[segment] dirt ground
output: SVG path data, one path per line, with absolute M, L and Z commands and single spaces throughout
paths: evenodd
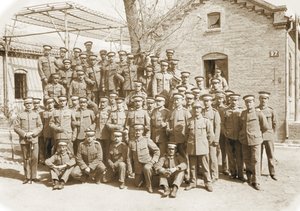
M 214 191 L 210 193 L 203 189 L 203 180 L 198 180 L 198 188 L 187 192 L 183 190 L 184 184 L 180 189 L 176 199 L 166 198 L 161 198 L 160 193 L 156 187 L 154 194 L 149 194 L 143 189 L 136 189 L 130 183 L 126 189 L 121 190 L 114 184 L 103 184 L 97 185 L 92 183 L 80 184 L 70 181 L 62 191 L 52 191 L 49 175 L 46 166 L 40 166 L 38 174 L 41 179 L 40 183 L 23 185 L 23 168 L 19 145 L 17 140 L 14 136 L 14 142 L 15 156 L 12 160 L 11 145 L 6 132 L 0 132 L 0 210 L 28 210 L 32 211 L 63 210 L 157 210 L 237 210 L 300 210 L 300 147 L 294 147 L 276 146 L 275 151 L 278 162 L 276 168 L 279 181 L 273 181 L 268 175 L 268 171 L 265 158 L 263 165 L 263 175 L 261 178 L 262 191 L 257 191 L 252 188 L 246 183 L 231 180 L 227 177 L 221 174 L 219 181 L 214 184 Z

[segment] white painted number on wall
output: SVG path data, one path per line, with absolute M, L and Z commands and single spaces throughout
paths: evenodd
M 279 57 L 279 51 L 275 50 L 276 51 L 270 51 L 269 55 L 270 53 L 270 57 Z

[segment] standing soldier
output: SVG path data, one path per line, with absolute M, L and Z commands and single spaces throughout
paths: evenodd
M 173 95 L 174 101 L 174 109 L 171 111 L 167 128 L 167 132 L 169 135 L 169 141 L 175 143 L 176 143 L 178 151 L 182 156 L 186 157 L 185 148 L 184 146 L 186 142 L 186 134 L 188 123 L 189 118 L 191 117 L 191 113 L 185 108 L 183 107 L 183 103 L 184 97 L 182 94 L 176 93 Z
M 106 156 L 108 151 L 110 136 L 110 134 L 106 125 L 109 117 L 110 111 L 111 111 L 108 105 L 108 98 L 106 97 L 100 97 L 100 100 L 99 109 L 96 115 L 96 139 L 99 143 L 100 142 L 103 153 L 103 159 L 105 163 L 107 161 Z
M 40 133 L 38 137 L 38 144 L 39 148 L 38 161 L 40 164 L 44 164 L 45 158 L 45 147 L 43 133 Z M 40 103 L 41 99 L 39 98 L 33 98 L 33 111 L 40 115 L 39 116 L 42 120 L 42 115 L 44 111 L 41 107 Z
M 88 69 L 89 65 L 87 59 L 88 58 L 86 54 L 85 53 L 81 53 L 80 56 L 81 66 L 83 70 L 84 71 L 86 76 L 88 76 Z
M 134 104 L 133 98 L 136 96 L 142 96 L 144 101 L 146 100 L 147 96 L 147 94 L 142 90 L 143 86 L 142 87 L 142 82 L 138 81 L 134 81 L 135 88 L 134 91 L 130 92 L 130 93 L 126 98 L 126 104 L 129 106 L 127 107 L 131 107 L 132 104 Z
M 159 160 L 155 167 L 160 175 L 160 179 L 159 183 L 162 188 L 163 186 L 164 192 L 161 197 L 166 197 L 170 195 L 171 198 L 175 198 L 178 190 L 182 183 L 184 178 L 184 172 L 187 168 L 187 165 L 185 159 L 180 155 L 176 153 L 176 144 L 171 144 L 171 142 L 168 146 L 167 154 L 164 154 Z M 169 183 L 173 184 L 172 185 L 172 192 L 169 187 Z
M 187 91 L 191 91 L 192 88 L 194 88 L 194 85 L 189 82 L 190 72 L 186 71 L 182 71 L 184 72 L 181 72 L 181 78 L 182 82 L 181 80 L 181 85 L 186 87 L 187 89 Z
M 194 101 L 195 101 L 194 99 L 195 97 L 192 92 L 186 92 L 185 95 L 186 103 L 185 108 L 191 113 L 192 113 Z
M 79 97 L 77 96 L 72 96 L 70 97 L 71 101 L 71 105 L 69 105 L 69 108 L 75 113 L 79 108 Z
M 121 75 L 117 72 L 118 68 L 118 64 L 114 61 L 115 57 L 115 53 L 113 52 L 108 52 L 107 57 L 108 55 L 108 62 L 104 69 L 103 73 L 104 75 L 102 78 L 102 89 L 106 94 L 107 96 L 110 92 L 114 92 L 119 91 L 120 87 L 120 83 L 124 82 L 124 79 L 122 75 Z
M 38 113 L 32 111 L 33 105 L 33 98 L 26 98 L 24 101 L 25 111 L 20 113 L 17 117 L 14 123 L 14 131 L 19 135 L 19 139 L 21 147 L 22 154 L 24 162 L 24 169 L 25 179 L 22 184 L 25 184 L 32 181 L 36 182 L 40 181 L 37 178 L 38 151 L 38 134 L 42 131 L 43 127 L 41 119 Z
M 221 129 L 221 119 L 218 111 L 212 107 L 212 96 L 208 94 L 204 95 L 201 95 L 204 103 L 204 109 L 202 110 L 202 114 L 205 118 L 209 119 L 212 125 L 214 134 L 214 138 L 212 140 L 209 146 L 210 169 L 212 177 L 212 182 L 214 182 L 218 180 L 219 176 L 218 165 L 217 152 L 217 148 L 219 144 L 220 133 Z
M 168 140 L 167 132 L 166 132 L 168 121 L 169 114 L 170 112 L 169 110 L 165 108 L 165 97 L 162 95 L 156 95 L 155 99 L 157 106 L 153 111 L 150 117 L 151 123 L 151 138 L 158 146 L 160 150 L 162 156 L 165 155 L 166 151 L 166 147 Z
M 171 68 L 171 62 L 172 62 L 175 51 L 176 50 L 170 49 L 166 49 L 166 60 L 168 63 L 168 69 Z
M 199 88 L 196 87 L 191 89 L 192 93 L 194 96 L 194 102 L 200 102 L 201 100 L 201 92 Z
M 92 41 L 87 41 L 84 43 L 85 49 L 86 50 L 82 52 L 87 55 L 87 60 L 89 64 L 89 61 L 90 57 L 88 56 L 93 55 L 97 55 L 92 51 L 93 43 Z
M 85 97 L 80 97 L 79 100 L 79 108 L 75 113 L 75 121 L 72 122 L 72 126 L 77 129 L 76 130 L 77 134 L 76 135 L 76 139 L 73 143 L 74 155 L 75 153 L 76 155 L 79 144 L 84 141 L 85 135 L 85 130 L 89 128 L 90 129 L 94 129 L 95 127 L 94 123 L 95 121 L 95 115 L 93 111 L 87 108 L 87 103 L 88 99 Z
M 221 90 L 225 91 L 226 90 L 228 89 L 228 84 L 225 78 L 223 77 L 222 76 L 222 71 L 218 68 L 220 67 L 216 67 L 215 69 L 215 73 L 211 80 L 214 79 L 219 79 L 220 81 Z
M 129 140 L 128 151 L 128 160 L 129 158 L 128 167 L 128 171 L 130 176 L 133 172 L 133 168 L 135 175 L 135 182 L 136 186 L 140 187 L 145 179 L 147 189 L 149 193 L 153 193 L 152 185 L 152 181 L 153 165 L 158 161 L 160 154 L 159 149 L 155 143 L 148 137 L 143 136 L 144 132 L 144 124 L 135 124 L 134 127 L 134 134 L 135 134 L 133 139 Z M 133 161 L 133 167 L 131 166 Z
M 79 48 L 75 47 L 74 49 L 73 47 L 73 55 L 71 59 L 71 67 L 74 71 L 75 70 L 77 66 L 81 66 L 80 52 L 81 54 L 82 50 Z
M 73 96 L 84 97 L 88 97 L 87 92 L 87 84 L 84 77 L 84 72 L 82 71 L 77 71 L 77 78 L 71 82 L 68 94 L 69 97 Z
M 108 102 L 109 108 L 112 112 L 113 111 L 117 109 L 117 105 L 116 100 L 118 96 L 118 93 L 116 92 L 110 92 L 108 98 L 109 96 L 109 104 Z
M 229 175 L 228 166 L 228 159 L 226 150 L 225 146 L 226 142 L 226 138 L 224 134 L 224 125 L 222 122 L 223 120 L 224 122 L 224 115 L 225 109 L 228 107 L 224 104 L 225 100 L 225 93 L 223 92 L 219 92 L 217 93 L 216 94 L 216 102 L 215 107 L 219 113 L 220 115 L 221 121 L 221 130 L 220 135 L 219 144 L 217 149 L 218 161 L 221 161 L 222 165 L 222 171 L 224 175 Z
M 153 74 L 155 74 L 159 72 L 160 72 L 161 68 L 159 62 L 158 63 L 159 57 L 155 56 L 150 56 L 151 60 L 151 65 L 153 70 Z
M 153 75 L 153 70 L 152 66 L 149 66 L 149 64 L 146 68 L 146 75 L 144 76 L 142 76 L 138 79 L 141 83 L 142 81 L 143 86 L 143 90 L 146 92 L 147 96 L 153 97 L 155 96 L 152 96 L 152 91 Z
M 123 89 L 123 96 L 126 97 L 128 96 L 130 92 L 134 90 L 134 80 L 135 82 L 138 78 L 137 77 L 137 65 L 134 64 L 134 57 L 132 54 L 128 54 L 127 56 L 128 60 L 128 64 L 124 65 L 124 66 L 122 69 L 122 73 L 121 73 L 124 78 Z
M 101 79 L 102 77 L 100 67 L 97 63 L 97 56 L 93 54 L 91 55 L 89 55 L 89 64 L 90 64 L 87 70 L 89 77 L 92 81 L 91 86 L 92 84 L 92 98 L 91 98 L 97 105 L 99 102 L 99 98 L 101 90 Z
M 59 57 L 55 59 L 55 64 L 57 72 L 59 70 L 60 70 L 64 69 L 64 65 L 63 60 L 66 59 L 66 54 L 68 51 L 69 50 L 64 47 L 60 47 L 59 50 Z
M 181 73 L 181 70 L 178 69 L 178 64 L 179 60 L 177 59 L 172 59 L 171 63 L 170 61 L 170 66 L 169 73 L 174 76 L 175 75 L 179 77 L 180 77 Z
M 151 114 L 154 108 L 156 107 L 155 100 L 153 97 L 147 97 L 146 100 L 146 109 L 149 115 L 150 117 L 151 115 Z
M 235 93 L 231 90 L 227 90 L 223 92 L 225 92 L 226 99 L 225 103 L 228 107 L 230 104 L 230 95 Z
M 38 58 L 38 70 L 42 83 L 43 91 L 45 87 L 50 81 L 49 80 L 51 75 L 56 72 L 55 63 L 54 65 L 55 58 L 51 56 L 50 57 L 50 52 L 52 48 L 52 47 L 48 45 L 44 45 L 43 47 L 44 55 Z
M 243 168 L 242 146 L 239 140 L 239 120 L 242 109 L 238 106 L 240 95 L 238 94 L 230 94 L 229 97 L 230 104 L 224 111 L 224 113 L 222 121 L 221 120 L 223 131 L 224 129 L 224 135 L 226 138 L 225 142 L 225 146 L 228 157 L 229 166 L 229 170 L 231 175 L 231 178 L 235 179 L 237 176 L 239 180 L 244 181 Z
M 72 81 L 75 77 L 76 74 L 75 73 L 71 68 L 71 60 L 67 59 L 65 59 L 63 60 L 64 68 L 59 70 L 60 78 L 60 83 L 65 87 L 67 95 L 69 92 L 70 85 Z M 67 96 L 68 98 L 70 97 L 68 96 Z
M 109 130 L 112 132 L 116 130 L 117 131 L 123 132 L 125 128 L 126 119 L 127 113 L 127 111 L 125 111 L 124 98 L 118 97 L 116 100 L 117 106 L 116 110 L 110 112 L 109 117 L 106 124 Z M 126 137 L 124 137 L 123 140 L 127 142 Z
M 153 80 L 152 87 L 153 91 L 152 95 L 155 96 L 159 94 L 161 94 L 165 96 L 166 97 L 168 97 L 169 92 L 171 88 L 171 81 L 173 77 L 172 75 L 167 72 L 168 68 L 168 62 L 164 61 L 162 61 L 160 62 L 161 66 L 161 70 L 160 72 L 155 74 Z
M 72 143 L 75 139 L 75 137 L 76 131 L 73 131 L 72 122 L 75 121 L 75 117 L 74 112 L 70 109 L 68 108 L 67 103 L 67 97 L 65 96 L 61 96 L 57 99 L 59 99 L 59 109 L 55 110 L 49 124 L 51 129 L 53 129 L 54 133 L 55 143 L 54 148 L 55 148 L 54 152 L 56 149 L 58 141 L 64 141 L 68 144 L 68 148 L 72 153 L 73 151 L 73 143 Z
M 101 50 L 99 51 L 100 59 L 99 63 L 98 63 L 100 67 L 101 71 L 103 71 L 103 69 L 107 64 L 108 60 L 107 62 L 107 51 L 103 49 L 104 50 Z
M 204 80 L 204 77 L 202 76 L 196 76 L 195 79 L 196 83 L 196 87 L 199 88 L 200 92 L 200 96 L 204 94 L 208 94 L 209 92 L 210 91 L 205 88 Z
M 68 180 L 71 173 L 76 163 L 74 155 L 67 148 L 67 143 L 62 141 L 58 143 L 58 147 L 56 152 L 52 157 L 47 159 L 45 163 L 50 169 L 51 178 L 53 182 L 53 190 L 59 189 L 57 190 L 59 190 L 63 189 L 65 184 Z
M 260 166 L 261 146 L 263 139 L 262 134 L 268 130 L 269 128 L 268 122 L 262 111 L 256 110 L 254 101 L 255 97 L 252 95 L 247 95 L 243 97 L 245 102 L 247 109 L 241 112 L 240 121 L 239 139 L 242 144 L 243 159 L 245 163 L 247 179 L 248 183 L 252 185 L 255 190 L 260 190 L 259 178 L 260 176 Z
M 79 144 L 78 151 L 76 155 L 76 161 L 77 165 L 74 169 L 71 174 L 73 178 L 79 180 L 84 183 L 88 178 L 92 178 L 94 177 L 96 184 L 100 184 L 101 182 L 101 174 L 103 177 L 106 173 L 106 167 L 103 162 L 103 152 L 100 143 L 96 141 L 95 135 L 95 131 L 93 130 L 86 130 L 85 133 L 86 133 L 86 137 L 84 141 Z
M 58 73 L 54 73 L 51 75 L 52 81 L 52 82 L 46 85 L 46 87 L 44 89 L 44 99 L 46 100 L 50 98 L 53 98 L 55 102 L 55 105 L 58 105 L 59 101 L 58 102 L 58 97 L 61 96 L 66 95 L 66 89 L 59 83 L 60 77 Z
M 145 129 L 142 130 L 146 133 L 142 135 L 145 135 L 146 137 L 150 137 L 150 117 L 147 111 L 143 109 L 143 105 L 144 99 L 142 96 L 135 96 L 133 97 L 134 103 L 134 110 L 129 111 L 127 117 L 125 125 L 125 133 L 129 133 L 128 134 L 129 141 L 134 139 L 134 125 L 137 124 L 143 124 Z
M 262 165 L 263 149 L 264 148 L 265 148 L 268 161 L 268 167 L 271 178 L 276 181 L 277 179 L 276 175 L 275 174 L 275 165 L 274 150 L 274 146 L 276 130 L 277 120 L 277 116 L 273 108 L 269 107 L 268 104 L 270 93 L 265 91 L 260 91 L 259 94 L 260 105 L 256 108 L 261 110 L 265 116 L 268 122 L 269 126 L 270 129 L 263 133 L 263 140 L 261 152 L 261 163 Z M 261 165 L 261 169 L 262 171 L 262 167 Z
M 213 191 L 209 165 L 209 149 L 211 144 L 214 140 L 214 135 L 212 125 L 209 119 L 202 116 L 202 110 L 203 106 L 200 102 L 196 102 L 193 106 L 193 117 L 189 121 L 187 133 L 187 147 L 186 151 L 189 158 L 189 164 L 191 176 L 190 183 L 184 190 L 189 190 L 196 187 L 197 183 L 197 168 L 200 164 L 203 169 L 203 176 L 205 187 L 209 193 Z
M 119 131 L 114 131 L 112 136 L 112 140 L 110 143 L 108 153 L 108 166 L 107 179 L 108 181 L 112 180 L 113 176 L 117 175 L 118 176 L 119 186 L 120 190 L 125 188 L 125 179 L 128 160 L 127 158 L 128 152 L 128 148 L 126 144 L 122 141 L 123 134 Z
M 53 98 L 50 98 L 46 100 L 46 109 L 43 113 L 42 115 L 43 129 L 43 134 L 44 142 L 45 148 L 44 146 L 45 155 L 45 159 L 46 159 L 50 158 L 53 153 L 54 139 L 54 137 L 53 130 L 51 129 L 49 124 L 55 110 L 54 108 L 54 104 L 55 102 Z

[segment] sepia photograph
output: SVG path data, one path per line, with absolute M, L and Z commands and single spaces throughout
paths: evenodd
M 300 211 L 300 3 L 296 0 L 30 0 L 23 1 L 11 0 L 1 2 L 0 15 L 0 211 L 79 211 L 83 210 L 132 211 L 172 210 L 177 211 L 219 210 L 240 211 L 258 210 L 265 211 Z

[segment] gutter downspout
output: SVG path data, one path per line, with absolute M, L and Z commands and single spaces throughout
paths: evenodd
M 291 19 L 290 23 L 290 27 L 286 32 L 286 64 L 285 81 L 286 81 L 285 88 L 285 105 L 286 109 L 285 114 L 285 123 L 286 139 L 288 139 L 289 135 L 289 111 L 290 113 L 289 104 L 289 33 L 293 28 L 293 22 Z

